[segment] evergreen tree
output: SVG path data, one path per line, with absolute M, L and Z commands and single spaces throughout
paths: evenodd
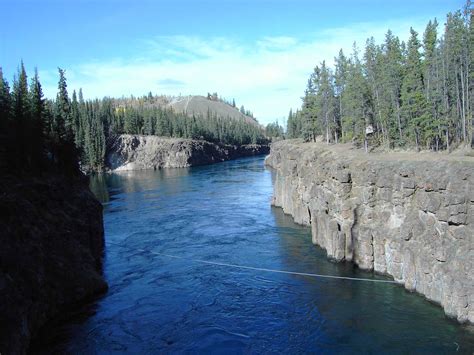
M 445 97 L 447 125 L 448 145 L 454 138 L 458 142 L 461 140 L 466 141 L 467 137 L 467 81 L 468 65 L 467 52 L 468 46 L 466 42 L 467 37 L 467 29 L 460 11 L 448 14 L 445 28 L 444 41 L 444 49 Z
M 80 112 L 79 101 L 78 103 L 77 95 L 75 90 L 73 90 L 72 98 L 71 103 L 71 118 L 74 137 L 74 141 L 77 147 L 80 148 L 82 147 L 82 139 L 80 130 L 80 120 L 81 122 Z
M 142 132 L 142 119 L 139 115 L 137 111 L 137 110 L 132 107 L 127 107 L 125 111 L 124 122 L 124 130 L 126 134 L 141 134 Z
M 270 138 L 279 139 L 284 138 L 284 131 L 283 127 L 279 125 L 278 120 L 273 123 L 270 123 L 266 125 L 265 132 L 266 136 Z
M 359 58 L 358 51 L 356 44 L 354 42 L 353 49 L 353 53 L 350 60 L 348 68 L 348 81 L 343 100 L 343 104 L 346 108 L 344 123 L 344 131 L 347 132 L 347 138 L 356 140 L 358 142 L 362 142 L 365 137 L 365 127 L 372 123 L 370 117 L 371 112 L 370 103 L 370 91 L 366 80 L 363 74 L 363 68 Z
M 438 41 L 437 36 L 437 30 L 438 24 L 436 19 L 433 21 L 429 21 L 426 27 L 423 38 L 423 49 L 424 61 L 422 62 L 423 68 L 424 89 L 429 113 L 431 117 L 428 131 L 425 138 L 433 137 L 431 143 L 436 150 L 439 150 L 442 142 L 442 123 L 441 119 L 442 115 L 442 82 L 440 76 L 440 54 L 437 45 Z
M 389 143 L 388 128 L 388 121 L 387 116 L 383 114 L 385 106 L 382 97 L 383 88 L 382 87 L 382 77 L 384 69 L 383 62 L 383 56 L 381 47 L 376 45 L 373 37 L 366 41 L 366 47 L 364 57 L 364 63 L 363 65 L 368 85 L 370 89 L 370 103 L 369 101 L 367 110 L 373 118 L 373 122 L 368 122 L 374 124 L 375 128 L 375 133 L 379 136 L 381 141 L 385 143 Z
M 58 68 L 59 73 L 58 92 L 56 99 L 55 112 L 55 119 L 56 131 L 59 138 L 64 140 L 70 142 L 74 140 L 74 124 L 72 115 L 71 110 L 71 105 L 67 90 L 67 82 L 65 76 L 65 72 L 62 68 Z
M 6 131 L 8 126 L 8 122 L 10 118 L 11 108 L 11 98 L 9 85 L 7 80 L 4 78 L 2 69 L 0 66 L 0 134 L 6 135 Z
M 43 97 L 42 87 L 39 78 L 37 69 L 35 69 L 35 74 L 31 82 L 29 94 L 30 94 L 30 118 L 31 120 L 29 124 L 30 125 L 29 134 L 27 138 L 29 142 L 28 147 L 28 155 L 30 155 L 31 159 L 32 168 L 36 170 L 40 169 L 44 159 L 44 144 L 45 122 L 45 101 Z
M 22 60 L 18 70 L 17 77 L 14 81 L 12 95 L 13 106 L 12 115 L 13 120 L 12 125 L 12 133 L 9 137 L 11 140 L 9 144 L 13 147 L 14 155 L 8 158 L 13 159 L 12 164 L 18 171 L 23 170 L 27 170 L 31 163 L 28 153 L 28 139 L 31 135 L 32 128 L 30 124 L 30 105 L 28 89 L 27 77 L 23 62 Z
M 400 41 L 389 29 L 382 45 L 377 45 L 372 37 L 367 40 L 362 61 L 355 46 L 352 56 L 347 59 L 341 49 L 335 60 L 335 71 L 325 67 L 324 63 L 311 74 L 304 95 L 302 109 L 288 119 L 288 137 L 300 136 L 307 140 L 314 140 L 317 134 L 323 134 L 327 141 L 338 141 L 339 136 L 344 141 L 352 140 L 358 143 L 366 139 L 366 128 L 372 126 L 371 140 L 375 143 L 383 143 L 391 147 L 410 145 L 418 148 L 449 149 L 454 144 L 471 142 L 474 146 L 474 83 L 474 48 L 473 11 L 471 0 L 467 0 L 464 10 L 448 14 L 443 35 L 438 36 L 436 19 L 427 24 L 421 44 L 416 32 L 411 28 L 408 44 Z M 302 125 L 302 131 L 297 129 L 298 124 Z
M 71 112 L 71 105 L 67 90 L 67 83 L 64 70 L 58 67 L 59 76 L 58 91 L 55 103 L 54 114 L 54 126 L 53 130 L 55 135 L 55 141 L 56 151 L 54 155 L 58 162 L 59 167 L 64 171 L 73 175 L 78 169 L 78 154 L 74 140 L 74 124 Z
M 320 71 L 318 67 L 315 67 L 314 71 L 311 75 L 308 81 L 307 86 L 303 100 L 302 114 L 302 136 L 305 141 L 316 141 L 316 137 L 320 131 L 320 127 L 318 127 L 317 118 L 316 95 L 317 89 L 315 85 L 319 80 Z
M 383 69 L 381 73 L 380 83 L 381 87 L 380 104 L 380 108 L 386 124 L 386 140 L 391 146 L 403 144 L 403 130 L 401 118 L 401 107 L 400 96 L 403 77 L 403 64 L 404 60 L 402 46 L 398 38 L 394 36 L 389 29 L 385 37 L 385 41 L 382 47 L 382 65 Z
M 344 142 L 346 139 L 346 135 L 344 129 L 347 125 L 344 124 L 344 120 L 346 115 L 346 109 L 344 105 L 343 97 L 345 96 L 345 91 L 347 84 L 348 73 L 348 69 L 349 63 L 341 48 L 337 57 L 335 59 L 334 91 L 336 98 L 337 103 L 336 108 L 336 115 L 339 122 L 341 137 Z
M 287 134 L 288 138 L 295 138 L 299 135 L 297 131 L 296 122 L 294 115 L 291 109 L 290 109 L 287 121 Z
M 406 74 L 403 81 L 401 97 L 402 103 L 402 121 L 409 130 L 409 136 L 413 137 L 417 150 L 421 143 L 426 143 L 426 140 L 431 138 L 432 125 L 431 116 L 428 111 L 427 102 L 424 93 L 421 56 L 419 49 L 421 45 L 419 41 L 417 32 L 410 28 L 410 35 L 407 47 Z
M 11 142 L 9 138 L 9 133 L 11 136 L 10 123 L 11 104 L 11 100 L 10 89 L 7 80 L 3 76 L 3 72 L 0 66 L 0 174 L 3 169 L 8 170 L 9 166 L 8 167 L 9 150 Z
M 318 108 L 318 112 L 317 114 L 321 120 L 319 124 L 324 130 L 327 144 L 333 139 L 337 143 L 339 131 L 339 124 L 336 120 L 333 82 L 333 78 L 331 70 L 326 65 L 324 60 L 321 65 L 317 92 L 316 97 L 316 104 Z

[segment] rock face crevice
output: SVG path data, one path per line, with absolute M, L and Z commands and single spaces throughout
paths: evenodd
M 297 223 L 311 226 L 312 241 L 326 250 L 329 257 L 339 261 L 354 261 L 360 268 L 390 275 L 409 290 L 418 292 L 442 306 L 447 314 L 462 322 L 474 322 L 474 163 L 448 160 L 422 161 L 365 158 L 349 154 L 343 156 L 321 145 L 287 141 L 273 143 L 265 164 L 276 169 L 273 204 L 283 208 L 284 212 L 292 215 Z
M 113 171 L 187 167 L 193 166 L 210 164 L 245 157 L 266 154 L 269 152 L 269 146 L 255 144 L 238 146 L 228 145 L 221 145 L 201 140 L 197 140 L 151 136 L 131 135 L 119 135 L 109 145 L 107 155 L 106 164 L 109 169 Z
M 49 321 L 60 315 L 67 309 L 106 291 L 107 285 L 102 276 L 102 262 L 104 243 L 104 236 L 102 216 L 102 206 L 91 193 L 83 177 L 68 178 L 55 175 L 47 177 L 35 178 L 1 177 L 0 183 L 0 354 L 23 354 L 27 352 L 31 339 L 38 335 L 38 331 Z

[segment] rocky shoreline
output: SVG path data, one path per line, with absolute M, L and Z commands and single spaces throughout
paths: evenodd
M 30 342 L 47 322 L 62 314 L 65 310 L 107 290 L 107 285 L 102 276 L 102 260 L 104 244 L 104 235 L 102 217 L 102 207 L 90 191 L 85 177 L 68 178 L 56 175 L 47 177 L 33 178 L 3 177 L 0 182 L 0 276 L 0 354 L 24 354 L 28 352 Z
M 414 159 L 387 155 L 375 156 L 338 151 L 322 144 L 304 143 L 300 141 L 281 141 L 273 144 L 265 163 L 276 170 L 273 204 L 294 217 L 295 222 L 311 227 L 313 242 L 326 250 L 329 257 L 339 261 L 352 261 L 361 268 L 389 275 L 409 290 L 418 292 L 430 300 L 441 305 L 448 316 L 456 318 L 460 322 L 474 322 L 474 158 L 460 160 L 439 158 L 425 159 L 419 155 Z
M 145 169 L 178 168 L 210 164 L 239 158 L 265 154 L 269 153 L 269 146 L 256 144 L 236 146 L 232 145 L 221 145 L 201 140 L 197 140 L 151 136 L 135 135 L 119 135 L 108 145 L 106 164 L 109 171 L 141 170 Z

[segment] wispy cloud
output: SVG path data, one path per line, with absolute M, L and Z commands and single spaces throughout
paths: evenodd
M 179 80 L 168 78 L 164 78 L 166 79 L 161 79 L 157 81 L 158 86 L 165 87 L 170 87 L 175 88 L 182 87 L 186 86 L 186 82 Z
M 216 92 L 228 99 L 235 98 L 238 105 L 244 104 L 248 109 L 252 110 L 263 124 L 285 117 L 290 108 L 299 108 L 307 79 L 314 66 L 325 60 L 331 63 L 341 47 L 349 55 L 354 41 L 363 49 L 366 38 L 372 35 L 380 44 L 388 28 L 403 39 L 407 38 L 410 24 L 421 33 L 428 19 L 413 19 L 391 23 L 358 23 L 339 28 L 333 28 L 299 38 L 288 36 L 266 37 L 250 42 L 244 42 L 230 38 L 217 37 L 213 38 L 204 38 L 192 36 L 167 36 L 144 39 L 138 42 L 137 55 L 133 57 L 111 59 L 107 61 L 91 62 L 67 68 L 67 75 L 70 89 L 82 87 L 86 97 L 141 95 L 151 91 L 156 94 L 175 95 L 200 94 L 204 95 L 208 92 Z M 40 72 L 47 96 L 54 96 L 56 91 L 56 78 L 51 72 Z

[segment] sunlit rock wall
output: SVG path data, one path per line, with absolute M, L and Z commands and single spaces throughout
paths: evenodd
M 282 207 L 285 212 L 292 215 L 297 223 L 311 226 L 313 242 L 326 250 L 329 257 L 339 261 L 345 260 L 354 262 L 361 268 L 390 275 L 409 290 L 416 291 L 442 306 L 447 314 L 463 322 L 474 322 L 474 164 L 460 161 L 419 161 L 389 160 L 342 156 L 323 146 L 290 141 L 273 143 L 265 164 L 276 169 L 273 205 Z
M 210 164 L 238 158 L 269 153 L 269 145 L 256 145 L 256 144 L 236 146 L 232 145 L 221 145 L 201 140 L 197 140 L 152 136 L 130 135 L 120 135 L 109 144 L 106 161 L 108 168 L 113 171 L 128 170 L 156 169 L 159 168 L 176 168 Z

